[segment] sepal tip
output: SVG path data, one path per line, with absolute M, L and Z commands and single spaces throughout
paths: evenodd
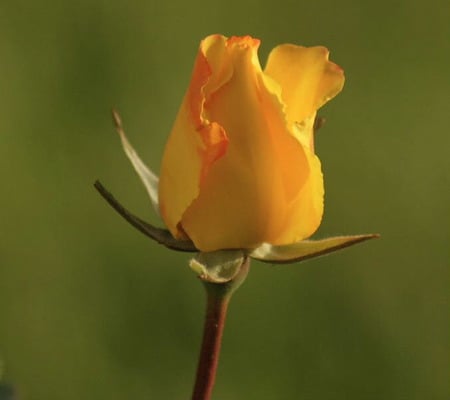
M 286 264 L 298 262 L 328 254 L 368 240 L 380 237 L 380 234 L 363 234 L 359 235 L 340 236 L 327 238 L 319 240 L 305 240 L 291 244 L 278 246 L 265 243 L 254 250 L 248 255 L 255 259 L 266 263 L 277 264 Z

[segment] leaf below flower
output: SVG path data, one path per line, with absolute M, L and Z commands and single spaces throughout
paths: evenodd
M 378 238 L 379 234 L 361 234 L 363 235 L 340 236 L 328 238 L 320 240 L 305 240 L 288 245 L 275 246 L 266 243 L 260 246 L 251 252 L 249 256 L 255 259 L 266 263 L 283 264 L 299 262 L 304 260 L 321 256 L 373 238 Z

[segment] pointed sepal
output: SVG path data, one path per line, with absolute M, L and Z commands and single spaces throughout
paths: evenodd
M 158 189 L 159 179 L 157 175 L 153 173 L 141 159 L 126 137 L 120 116 L 117 111 L 113 109 L 112 112 L 113 120 L 117 131 L 120 137 L 123 149 L 126 155 L 130 161 L 146 189 L 154 209 L 159 216 L 159 210 Z
M 173 250 L 188 252 L 194 252 L 198 251 L 192 241 L 188 240 L 178 240 L 174 238 L 168 230 L 155 227 L 136 216 L 129 211 L 118 201 L 114 197 L 99 181 L 95 181 L 94 186 L 101 195 L 124 219 L 141 232 L 153 240 Z
M 299 262 L 304 260 L 321 256 L 353 245 L 371 239 L 380 237 L 378 234 L 361 234 L 363 235 L 340 236 L 328 238 L 320 240 L 305 240 L 291 244 L 278 246 L 265 243 L 249 253 L 249 256 L 260 261 L 273 264 L 283 264 Z

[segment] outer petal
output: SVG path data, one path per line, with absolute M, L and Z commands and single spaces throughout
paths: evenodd
M 263 242 L 278 242 L 277 238 L 282 234 L 290 220 L 289 212 L 301 189 L 306 183 L 309 173 L 308 159 L 301 145 L 288 130 L 282 104 L 278 96 L 280 89 L 270 85 L 263 75 L 256 54 L 259 43 L 251 38 L 231 38 L 226 45 L 225 65 L 233 65 L 232 77 L 224 84 L 211 91 L 205 102 L 205 113 L 209 120 L 217 122 L 226 132 L 229 141 L 226 153 L 212 164 L 202 180 L 199 195 L 188 208 L 182 217 L 181 226 L 201 251 L 211 251 L 222 248 L 252 248 Z M 293 242 L 299 234 L 290 231 Z M 304 223 L 297 219 L 296 225 Z
M 324 189 L 320 161 L 314 154 L 313 127 L 316 110 L 337 94 L 342 89 L 345 77 L 341 68 L 328 60 L 329 51 L 323 47 L 314 47 L 308 48 L 286 44 L 277 47 L 271 52 L 264 73 L 281 85 L 281 96 L 286 105 L 286 114 L 292 134 L 297 138 L 304 148 L 310 173 L 304 185 L 293 202 L 290 204 L 288 213 L 289 218 L 282 233 L 270 243 L 281 245 L 304 239 L 312 235 L 320 224 L 323 213 L 323 203 Z
M 321 166 L 319 158 L 310 152 L 306 152 L 310 172 L 305 183 L 297 195 L 296 199 L 290 203 L 287 211 L 288 217 L 284 229 L 281 234 L 268 243 L 276 245 L 282 245 L 296 242 L 309 237 L 316 231 L 320 224 L 323 214 L 324 204 L 323 200 L 324 196 L 323 176 L 321 170 Z
M 159 201 L 161 214 L 168 228 L 175 237 L 181 238 L 185 236 L 179 224 L 183 213 L 192 201 L 198 196 L 200 181 L 207 172 L 209 165 L 225 153 L 227 145 L 227 139 L 224 132 L 220 126 L 209 122 L 204 116 L 203 110 L 204 104 L 204 87 L 210 82 L 214 67 L 221 65 L 223 70 L 215 75 L 214 84 L 223 83 L 229 74 L 221 61 L 220 49 L 226 39 L 218 34 L 207 38 L 201 43 L 194 67 L 190 84 L 177 116 L 174 126 L 167 142 L 161 166 L 159 189 Z M 207 57 L 208 53 L 215 63 L 210 63 Z
M 266 74 L 275 80 L 281 87 L 283 100 L 287 106 L 286 111 L 287 118 L 290 123 L 301 122 L 310 117 L 313 121 L 316 110 L 340 92 L 344 84 L 344 74 L 341 68 L 328 60 L 329 52 L 325 47 L 306 47 L 284 44 L 273 49 L 269 56 L 265 70 Z M 312 124 L 307 141 L 312 143 Z

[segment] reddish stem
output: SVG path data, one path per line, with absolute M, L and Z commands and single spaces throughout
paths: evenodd
M 215 380 L 219 357 L 223 332 L 230 296 L 228 295 L 222 295 L 215 290 L 209 290 L 207 287 L 207 307 L 200 356 L 198 364 L 196 380 L 192 397 L 192 400 L 210 400 Z
M 228 306 L 231 296 L 244 281 L 248 273 L 250 265 L 249 259 L 245 258 L 238 271 L 231 281 L 220 283 L 213 283 L 202 279 L 207 293 L 207 304 L 202 343 L 201 348 L 192 400 L 210 400 L 215 381 L 216 374 L 220 352 L 222 338 Z

